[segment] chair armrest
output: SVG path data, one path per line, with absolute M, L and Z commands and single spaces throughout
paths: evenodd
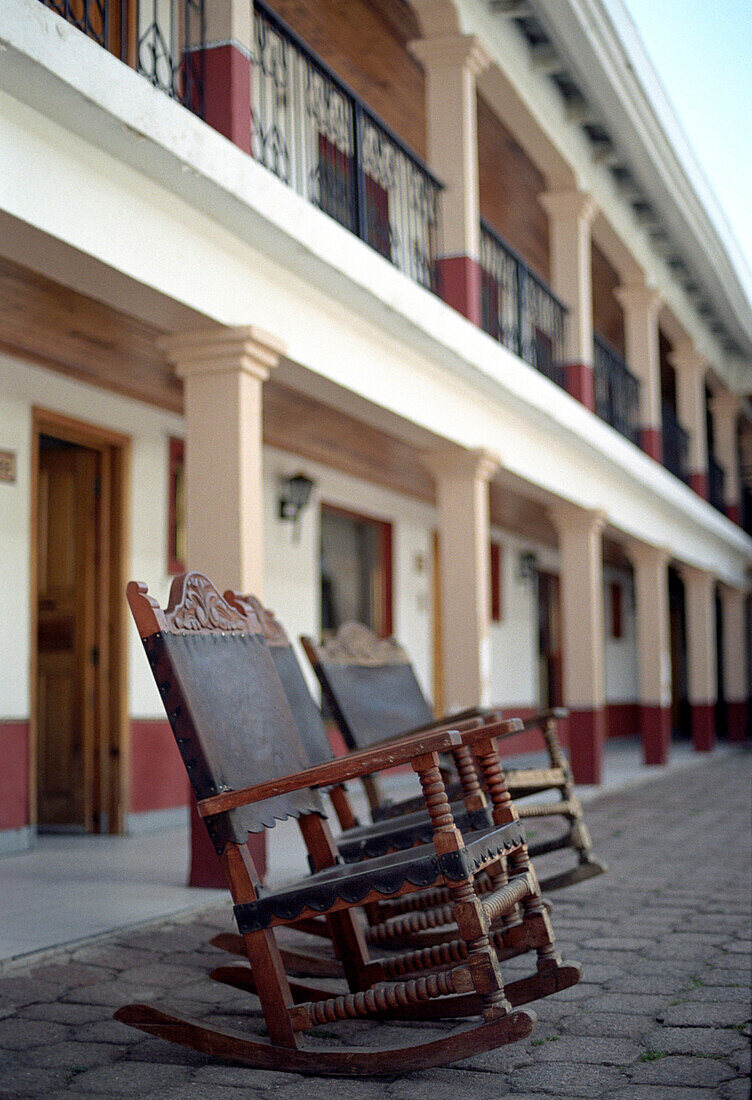
M 541 711 L 523 720 L 523 726 L 525 730 L 536 728 L 543 725 L 548 720 L 559 720 L 566 719 L 569 715 L 568 709 L 561 707 L 556 707 Z
M 281 778 L 239 790 L 226 792 L 200 801 L 197 806 L 202 817 L 209 817 L 229 810 L 300 789 L 325 787 L 388 769 L 427 754 L 448 752 L 463 745 L 462 735 L 457 731 L 446 730 L 410 738 L 385 746 L 354 752 L 342 757 Z

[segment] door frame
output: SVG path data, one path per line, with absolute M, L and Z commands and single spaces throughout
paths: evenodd
M 40 436 L 47 435 L 99 452 L 100 458 L 101 482 L 99 545 L 107 547 L 107 571 L 99 580 L 101 590 L 97 596 L 97 643 L 101 653 L 109 653 L 109 662 L 100 664 L 99 698 L 104 702 L 100 709 L 97 736 L 100 752 L 101 810 L 107 814 L 108 833 L 123 833 L 129 799 L 129 753 L 127 689 L 127 643 L 125 607 L 123 598 L 129 554 L 130 456 L 130 436 L 36 406 L 32 408 L 30 543 L 30 654 L 29 820 L 36 827 L 38 817 L 37 786 L 38 735 L 36 705 L 38 662 L 38 555 L 39 521 L 38 509 Z

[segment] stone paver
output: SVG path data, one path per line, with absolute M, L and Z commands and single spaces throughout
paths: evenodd
M 593 1097 L 614 1100 L 747 1100 L 750 1093 L 750 799 L 752 753 L 742 750 L 630 790 L 602 795 L 586 806 L 598 854 L 610 863 L 610 873 L 555 895 L 552 919 L 563 955 L 582 962 L 585 976 L 578 986 L 533 1005 L 540 1022 L 530 1039 L 477 1057 L 455 1067 L 442 1067 L 401 1078 L 314 1081 L 298 1076 L 229 1065 L 131 1030 L 112 1020 L 112 1009 L 126 1000 L 152 998 L 226 1026 L 263 1028 L 257 1000 L 209 981 L 208 970 L 226 960 L 209 942 L 217 930 L 229 928 L 229 906 L 148 930 L 136 929 L 0 970 L 0 1098 L 60 1100 L 91 1097 L 106 1100 L 135 1095 L 144 1100 L 255 1100 L 296 1100 L 322 1088 L 328 1100 L 434 1100 L 439 1096 L 495 1100 L 558 1100 Z M 347 1042 L 372 1048 L 378 1043 L 407 1043 L 440 1035 L 451 1024 L 371 1025 L 352 1021 L 328 1041 L 323 1030 L 313 1043 Z M 520 976 L 532 960 L 515 960 L 505 966 L 510 975 Z M 540 837 L 547 823 L 535 824 Z

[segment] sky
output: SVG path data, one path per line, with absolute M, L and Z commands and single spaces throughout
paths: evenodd
M 745 255 L 748 270 L 752 271 L 752 0 L 623 0 L 704 172 Z

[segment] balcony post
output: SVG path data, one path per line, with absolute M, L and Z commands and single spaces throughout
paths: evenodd
M 636 603 L 636 637 L 638 666 L 640 733 L 645 765 L 665 765 L 668 761 L 671 739 L 671 704 L 672 682 L 670 640 L 668 568 L 670 553 L 666 549 L 631 540 L 624 548 L 633 565 Z
M 204 0 L 206 42 L 198 57 L 203 73 L 204 120 L 211 126 L 247 153 L 251 154 L 251 59 L 254 41 L 253 22 L 253 6 L 251 0 Z
M 283 353 L 283 345 L 275 338 L 252 326 L 236 328 L 204 330 L 167 338 L 163 345 L 183 384 L 186 433 L 186 567 L 205 572 L 221 591 L 229 587 L 263 596 L 262 384 Z M 225 880 L 212 845 L 193 804 L 190 886 L 221 886 Z M 265 848 L 262 835 L 251 839 L 254 860 L 263 874 L 265 867 Z
M 438 260 L 440 293 L 443 299 L 475 324 L 481 324 L 480 224 L 478 164 L 476 78 L 489 63 L 489 58 L 476 38 L 470 35 L 453 35 L 416 40 L 410 43 L 410 50 L 421 63 L 425 72 L 428 166 L 445 185 L 441 201 L 441 238 L 443 254 Z
M 569 749 L 574 778 L 578 783 L 600 783 L 602 776 L 603 744 L 606 736 L 602 540 L 605 517 L 600 511 L 589 511 L 566 503 L 551 508 L 551 517 L 559 535 L 564 693 L 564 704 L 570 709 L 569 728 Z
M 724 490 L 724 505 L 727 517 L 739 525 L 741 518 L 741 491 L 737 431 L 738 416 L 741 403 L 739 396 L 728 391 L 719 391 L 711 398 L 710 407 L 713 423 L 715 448 L 718 459 L 725 471 Z
M 708 473 L 708 449 L 705 386 L 706 363 L 694 349 L 690 341 L 679 343 L 669 355 L 669 359 L 676 372 L 677 416 L 689 434 L 688 474 L 690 486 L 704 499 L 709 499 Z
M 445 709 L 450 712 L 469 706 L 489 703 L 490 566 L 489 551 L 489 482 L 499 464 L 498 458 L 484 450 L 459 451 L 446 449 L 426 454 L 423 462 L 435 479 L 437 496 L 440 560 L 440 582 L 442 621 L 447 624 L 442 634 Z
M 576 190 L 545 192 L 538 197 L 549 218 L 551 268 L 550 272 L 552 289 L 568 310 L 565 321 L 565 347 L 564 364 L 567 391 L 588 408 L 595 412 L 595 398 L 593 368 L 592 274 L 591 267 L 591 224 L 596 212 L 596 205 L 589 194 Z
M 748 650 L 748 624 L 747 619 L 749 612 L 748 594 L 743 590 L 721 585 L 720 590 L 722 606 L 723 650 L 723 680 L 728 722 L 728 739 L 732 742 L 744 742 L 746 738 L 750 695 L 750 654 Z
M 660 369 L 658 327 L 658 312 L 661 300 L 657 291 L 644 285 L 626 284 L 617 288 L 614 293 L 624 312 L 626 359 L 627 366 L 640 381 L 640 444 L 643 451 L 660 463 L 663 459 Z
M 715 718 L 715 706 L 717 699 L 716 661 L 715 586 L 715 579 L 712 573 L 685 565 L 680 570 L 685 589 L 688 681 L 693 746 L 696 751 L 712 751 L 716 741 Z

